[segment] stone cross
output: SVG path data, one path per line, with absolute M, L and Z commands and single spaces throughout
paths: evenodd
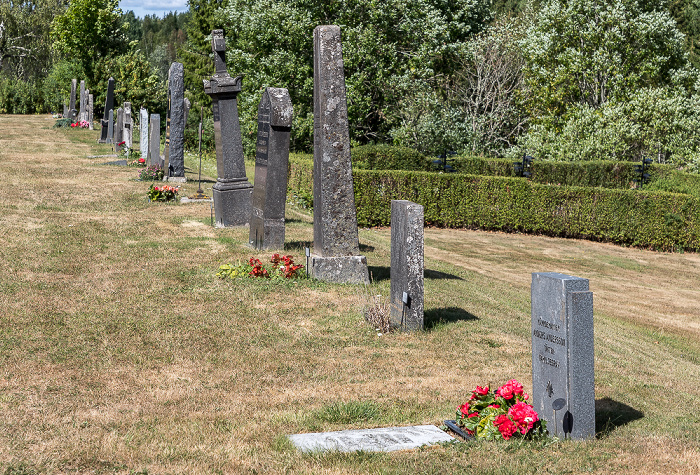
M 162 165 L 160 155 L 160 114 L 150 114 L 150 128 L 148 136 L 149 140 L 148 154 L 147 159 L 148 165 Z
M 94 117 L 93 113 L 94 111 L 94 105 L 93 98 L 94 100 L 93 94 L 88 94 L 88 116 L 89 130 L 94 130 L 94 123 L 93 125 Z
M 114 94 L 115 82 L 114 78 L 110 77 L 108 81 L 108 86 L 103 115 L 103 119 L 101 121 L 101 136 L 98 142 L 101 143 L 111 143 L 112 133 L 109 129 L 109 121 L 110 113 L 113 109 Z
M 140 149 L 141 157 L 145 160 L 148 156 L 148 139 L 149 135 L 148 130 L 149 126 L 148 121 L 148 112 L 146 108 L 141 107 L 139 113 L 139 125 L 140 145 Z
M 85 82 L 84 80 L 80 80 L 80 104 L 79 121 L 87 121 L 87 100 Z
M 126 141 L 125 142 L 124 147 L 126 148 L 128 157 L 129 152 L 132 147 L 133 143 L 133 121 L 131 107 L 131 102 L 124 102 L 124 110 L 123 131 L 122 140 Z
M 114 110 L 110 109 L 108 112 L 108 118 L 106 130 L 107 130 L 106 139 L 106 143 L 113 144 L 114 142 Z
M 114 127 L 114 138 L 113 136 L 115 152 L 119 153 L 121 146 L 119 145 L 123 140 L 124 109 L 120 106 L 117 110 L 117 116 L 116 123 Z
M 595 408 L 593 330 L 593 294 L 589 290 L 589 280 L 557 273 L 533 273 L 531 291 L 532 362 L 533 386 L 532 403 L 540 418 L 547 421 L 547 428 L 551 434 L 561 438 L 583 439 L 595 437 Z
M 75 120 L 77 115 L 76 110 L 76 95 L 77 83 L 77 79 L 72 79 L 71 86 L 70 102 L 69 109 L 69 113 L 71 121 Z
M 407 331 L 423 330 L 424 325 L 424 206 L 405 200 L 391 200 L 391 292 L 390 321 L 391 327 Z
M 215 73 L 210 80 L 204 80 L 204 90 L 212 99 L 212 105 L 217 162 L 217 182 L 212 186 L 215 215 L 217 226 L 238 226 L 248 224 L 251 216 L 252 194 L 253 188 L 246 175 L 237 104 L 237 96 L 241 89 L 241 77 L 232 78 L 227 71 L 225 60 L 225 42 L 223 30 L 212 30 L 212 49 L 214 53 Z
M 252 201 L 252 212 L 250 223 L 249 244 L 257 249 L 283 249 L 285 234 L 285 210 L 290 139 L 293 111 L 291 100 L 287 89 L 267 87 L 264 92 L 258 108 L 258 130 L 256 148 L 255 180 Z
M 167 117 L 168 123 L 166 135 L 167 139 L 166 166 L 165 171 L 169 181 L 185 181 L 184 156 L 185 107 L 184 98 L 184 67 L 182 63 L 173 62 L 169 70 L 168 103 L 169 108 Z
M 310 274 L 315 278 L 334 282 L 369 283 L 369 276 L 365 257 L 359 254 L 359 244 L 353 184 L 347 109 L 340 28 L 336 26 L 319 26 L 314 29 L 314 243 L 309 268 Z

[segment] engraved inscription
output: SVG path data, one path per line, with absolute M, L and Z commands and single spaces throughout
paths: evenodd
M 559 362 L 554 359 L 540 354 L 538 356 L 541 363 L 557 368 L 559 367 Z
M 540 339 L 556 344 L 563 346 L 566 344 L 566 339 L 562 337 L 555 335 L 539 330 L 535 329 L 533 332 L 533 336 Z

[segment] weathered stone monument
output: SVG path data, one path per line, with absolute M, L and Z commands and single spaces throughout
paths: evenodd
M 547 421 L 547 428 L 551 434 L 563 438 L 582 439 L 595 437 L 595 412 L 593 322 L 593 294 L 589 290 L 589 280 L 557 273 L 533 273 L 531 291 L 532 354 L 533 394 L 532 403 L 540 418 Z
M 139 141 L 141 157 L 145 160 L 148 156 L 148 147 L 149 141 L 148 139 L 149 135 L 148 131 L 149 125 L 149 118 L 147 109 L 141 107 L 139 113 L 139 127 L 140 143 Z
M 131 107 L 131 102 L 124 102 L 124 109 L 123 130 L 122 139 L 125 143 L 124 146 L 127 151 L 127 157 L 133 144 L 133 121 Z
M 165 164 L 166 168 L 165 172 L 169 181 L 185 182 L 184 157 L 185 104 L 184 101 L 184 67 L 182 63 L 173 62 L 169 70 L 168 101 L 168 124 Z
M 76 103 L 76 99 L 77 79 L 72 79 L 71 86 L 71 90 L 69 108 L 69 117 L 73 122 L 77 118 Z
M 390 323 L 391 327 L 407 331 L 423 330 L 424 325 L 424 206 L 405 200 L 391 200 L 391 290 Z
M 69 114 L 69 109 L 64 99 L 63 110 L 62 118 L 68 118 Z
M 124 109 L 120 106 L 117 110 L 117 116 L 116 123 L 114 126 L 114 133 L 113 140 L 115 152 L 118 153 L 121 149 L 122 145 L 119 145 L 123 140 Z
M 160 155 L 160 114 L 151 114 L 150 117 L 149 144 L 147 159 L 148 165 L 162 165 Z
M 93 94 L 88 94 L 88 116 L 89 130 L 94 130 L 94 99 Z
M 313 277 L 333 282 L 358 283 L 369 283 L 369 278 L 366 257 L 359 255 L 359 244 L 353 184 L 345 84 L 340 30 L 339 26 L 319 26 L 314 29 L 314 238 L 313 254 L 309 262 L 309 272 Z
M 86 94 L 85 81 L 81 79 L 80 84 L 80 111 L 78 117 L 79 121 L 87 121 L 87 98 Z
M 223 30 L 212 30 L 212 49 L 214 53 L 215 73 L 210 80 L 204 80 L 204 90 L 212 99 L 212 104 L 217 162 L 217 182 L 212 186 L 214 207 L 217 226 L 236 226 L 248 224 L 250 220 L 253 188 L 246 176 L 243 151 L 237 105 L 237 96 L 241 89 L 241 77 L 232 78 L 227 72 L 225 57 L 225 42 Z
M 110 139 L 112 138 L 112 132 L 109 127 L 110 113 L 113 109 L 115 80 L 111 76 L 108 81 L 108 86 L 103 115 L 103 119 L 101 121 L 101 136 L 98 142 L 101 143 L 112 143 Z
M 285 210 L 290 139 L 293 109 L 290 97 L 286 88 L 267 88 L 264 92 L 259 105 L 258 114 L 258 130 L 256 148 L 255 180 L 252 201 L 252 214 L 250 220 L 249 244 L 257 249 L 283 249 L 285 233 Z

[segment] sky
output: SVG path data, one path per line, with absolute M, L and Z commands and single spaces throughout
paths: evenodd
M 120 0 L 120 7 L 124 13 L 130 10 L 134 11 L 136 17 L 142 18 L 146 15 L 157 15 L 160 19 L 167 13 L 176 11 L 182 13 L 188 11 L 187 0 Z

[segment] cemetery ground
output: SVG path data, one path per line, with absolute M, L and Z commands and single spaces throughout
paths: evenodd
M 49 116 L 0 116 L 0 443 L 0 473 L 495 473 L 699 473 L 700 465 L 700 254 L 664 253 L 577 240 L 465 230 L 425 229 L 425 332 L 381 335 L 363 321 L 362 310 L 370 295 L 389 295 L 390 229 L 360 229 L 360 243 L 375 281 L 369 287 L 326 284 L 310 280 L 276 283 L 254 279 L 220 280 L 214 276 L 220 265 L 270 255 L 247 248 L 248 228 L 211 228 L 210 203 L 174 204 L 146 202 L 148 183 L 135 181 L 136 168 L 101 165 L 113 159 L 86 157 L 108 153 L 108 146 L 95 144 L 99 131 L 55 129 Z M 501 384 L 514 377 L 531 390 L 530 315 L 530 273 L 556 271 L 590 279 L 595 312 L 596 439 L 583 442 L 467 442 L 394 453 L 298 453 L 285 435 L 306 432 L 443 423 L 477 384 Z M 304 264 L 304 247 L 313 239 L 312 218 L 307 211 L 288 204 L 285 252 Z M 184 197 L 197 191 L 195 157 L 189 157 Z M 203 187 L 210 197 L 213 180 L 209 173 Z

